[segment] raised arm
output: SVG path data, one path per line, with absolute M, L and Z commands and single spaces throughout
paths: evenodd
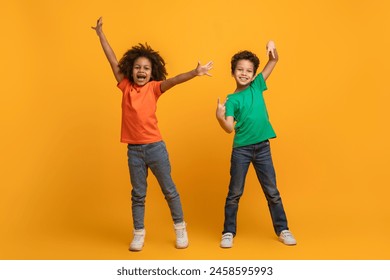
M 216 117 L 220 125 L 225 131 L 225 132 L 229 133 L 233 132 L 234 128 L 234 118 L 231 116 L 225 117 L 226 109 L 225 105 L 226 101 L 222 103 L 220 103 L 220 99 L 218 97 L 218 100 L 216 112 Z
M 92 27 L 96 32 L 100 40 L 101 45 L 106 56 L 109 62 L 112 69 L 114 75 L 117 81 L 118 82 L 119 82 L 124 79 L 124 75 L 119 71 L 118 61 L 114 52 L 108 42 L 102 29 L 103 22 L 102 21 L 102 17 L 100 17 L 97 21 L 96 27 Z
M 267 44 L 266 48 L 267 50 L 267 54 L 269 57 L 269 59 L 267 63 L 262 71 L 262 73 L 264 80 L 268 80 L 267 79 L 272 72 L 279 58 L 278 55 L 275 45 L 276 44 L 272 41 L 269 41 Z
M 190 71 L 185 73 L 180 74 L 174 77 L 170 78 L 166 80 L 161 83 L 161 91 L 164 92 L 168 90 L 174 86 L 192 79 L 197 76 L 204 76 L 202 75 L 212 76 L 207 72 L 212 69 L 213 63 L 211 61 L 206 64 L 202 66 L 199 61 L 196 69 Z

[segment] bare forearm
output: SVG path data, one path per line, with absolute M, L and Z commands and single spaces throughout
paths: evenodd
M 123 75 L 120 72 L 117 58 L 113 50 L 107 40 L 104 33 L 102 32 L 98 32 L 97 34 L 99 38 L 102 48 L 106 57 L 110 64 L 112 70 L 115 77 L 118 82 L 123 79 Z
M 272 72 L 276 65 L 279 59 L 279 57 L 278 53 L 276 49 L 274 49 L 273 51 L 274 57 L 271 52 L 270 54 L 269 52 L 269 59 L 262 72 L 263 76 L 263 77 L 266 81 L 267 79 Z
M 212 76 L 207 72 L 212 69 L 213 65 L 213 64 L 212 60 L 204 65 L 200 65 L 200 62 L 198 62 L 197 67 L 193 70 L 178 75 L 172 78 L 166 80 L 161 83 L 161 89 L 164 93 L 167 89 L 168 90 L 174 86 L 185 82 L 197 76 L 201 76 L 205 75 Z
M 218 119 L 219 124 L 224 131 L 228 133 L 229 133 L 233 132 L 234 128 L 233 124 L 227 120 L 223 117 L 221 117 L 217 116 L 217 121 Z
M 113 62 L 117 62 L 117 59 L 115 54 L 113 50 L 108 42 L 104 33 L 103 32 L 99 32 L 98 35 L 101 45 L 106 56 L 110 63 Z
M 188 72 L 180 74 L 172 78 L 166 80 L 161 84 L 161 88 L 163 92 L 179 84 L 183 83 L 192 79 L 196 77 L 197 75 L 197 73 L 195 69 Z

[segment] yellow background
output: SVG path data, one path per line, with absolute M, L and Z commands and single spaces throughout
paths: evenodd
M 15 0 L 2 3 L 0 22 L 1 35 L 0 170 L 0 259 L 390 259 L 389 146 L 390 139 L 389 54 L 390 4 L 386 0 L 269 1 L 249 0 L 183 1 L 175 0 L 157 1 L 83 1 Z M 131 237 L 130 188 L 125 145 L 119 142 L 121 96 L 92 26 L 103 15 L 103 28 L 119 59 L 128 48 L 140 42 L 147 42 L 163 56 L 170 76 L 193 69 L 198 61 L 214 60 L 213 78 L 200 77 L 171 89 L 158 102 L 159 125 L 170 154 L 173 176 L 181 195 L 190 238 L 190 247 L 184 251 L 174 249 L 174 233 L 168 208 L 154 177 L 150 175 L 146 209 L 147 242 L 142 253 L 131 253 L 126 250 Z M 256 52 L 261 60 L 261 70 L 266 60 L 265 45 L 269 39 L 275 40 L 280 56 L 279 62 L 268 82 L 268 90 L 265 94 L 271 121 L 278 135 L 271 143 L 279 186 L 291 228 L 299 243 L 294 247 L 283 246 L 275 237 L 265 200 L 252 168 L 248 174 L 245 192 L 240 204 L 238 231 L 233 250 L 223 250 L 218 248 L 223 220 L 223 209 L 229 177 L 229 162 L 233 135 L 224 133 L 215 119 L 216 100 L 234 90 L 235 83 L 230 74 L 230 58 L 237 51 L 247 49 Z

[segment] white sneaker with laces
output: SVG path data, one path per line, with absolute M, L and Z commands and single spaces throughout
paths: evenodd
M 175 232 L 176 236 L 176 243 L 175 245 L 177 249 L 182 249 L 187 248 L 189 243 L 188 239 L 188 235 L 186 229 L 186 224 L 183 220 L 183 222 L 175 224 L 174 225 Z
M 228 233 L 223 234 L 222 237 L 220 244 L 220 247 L 223 248 L 229 248 L 233 247 L 233 234 L 228 232 Z
M 296 245 L 297 243 L 296 239 L 294 237 L 290 231 L 288 230 L 284 230 L 280 233 L 279 238 L 279 240 L 286 245 Z
M 141 229 L 137 230 L 134 230 L 133 233 L 133 239 L 130 245 L 129 250 L 132 251 L 141 251 L 144 245 L 144 242 L 146 233 L 145 229 Z

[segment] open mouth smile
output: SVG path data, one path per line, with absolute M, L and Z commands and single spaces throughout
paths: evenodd
M 145 81 L 146 79 L 146 75 L 141 75 L 143 74 L 139 75 L 136 76 L 138 81 Z

